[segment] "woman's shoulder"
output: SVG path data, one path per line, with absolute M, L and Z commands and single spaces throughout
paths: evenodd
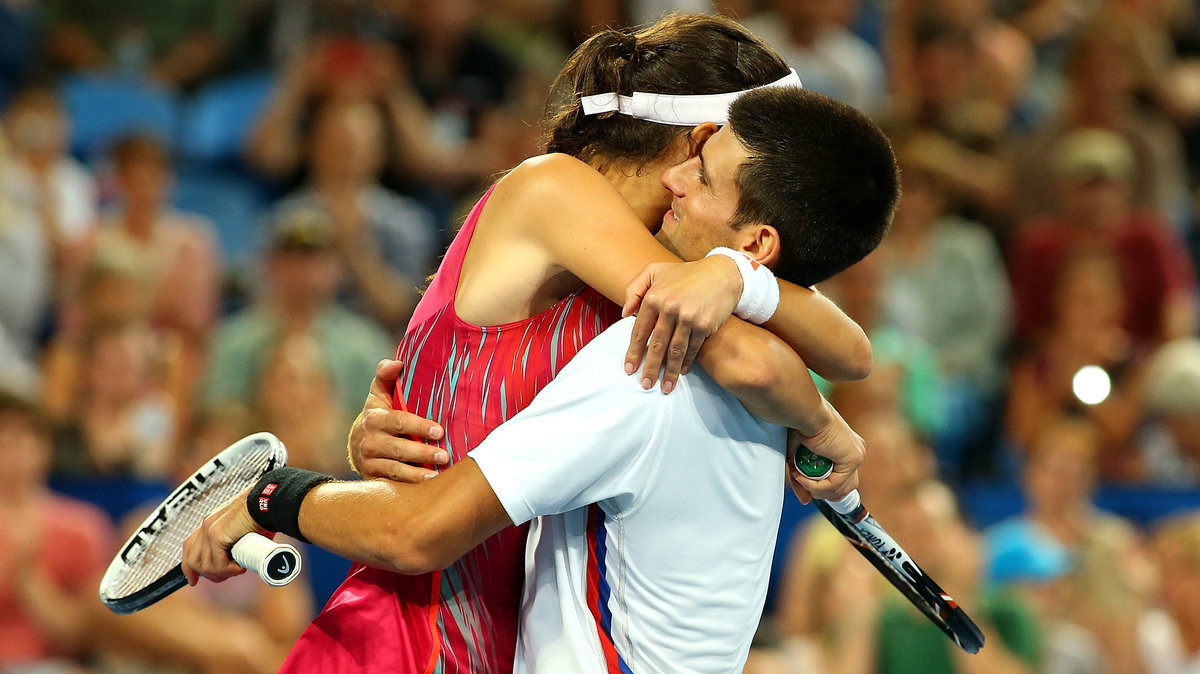
M 611 184 L 592 166 L 572 156 L 559 153 L 548 153 L 524 160 L 501 179 L 497 185 L 497 190 L 535 198 L 562 198 L 564 190 L 570 190 L 573 195 L 589 192 L 616 192 Z

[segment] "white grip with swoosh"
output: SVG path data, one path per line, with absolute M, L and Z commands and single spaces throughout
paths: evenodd
M 301 558 L 296 548 L 289 544 L 274 541 L 257 533 L 251 533 L 242 537 L 231 549 L 231 557 L 241 566 L 256 573 L 267 584 L 273 586 L 283 586 L 295 579 L 301 568 Z

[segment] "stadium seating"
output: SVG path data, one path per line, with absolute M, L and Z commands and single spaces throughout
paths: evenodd
M 70 145 L 72 153 L 84 160 L 91 160 L 105 152 L 108 144 L 117 135 L 134 131 L 148 132 L 169 140 L 176 134 L 180 109 L 180 101 L 175 93 L 147 82 L 116 77 L 82 75 L 65 78 L 61 84 L 61 91 L 72 126 Z
M 179 132 L 178 148 L 183 158 L 217 164 L 237 161 L 241 153 L 246 137 L 269 96 L 273 79 L 270 74 L 250 74 L 219 80 L 200 90 L 184 107 Z

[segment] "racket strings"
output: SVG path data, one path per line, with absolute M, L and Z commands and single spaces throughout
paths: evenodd
M 104 589 L 107 595 L 117 599 L 132 595 L 156 582 L 181 562 L 183 543 L 208 515 L 258 480 L 278 450 L 269 445 L 264 445 L 245 454 L 219 473 L 213 474 L 200 490 L 184 501 L 169 506 L 165 521 L 152 530 L 147 531 L 150 520 L 139 529 L 142 533 L 142 545 L 132 550 L 123 563 L 115 566 L 105 578 Z

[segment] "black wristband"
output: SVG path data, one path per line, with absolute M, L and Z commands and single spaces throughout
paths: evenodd
M 253 520 L 260 526 L 269 531 L 282 533 L 304 542 L 309 542 L 300 532 L 298 521 L 300 508 L 306 494 L 313 488 L 322 483 L 334 480 L 331 476 L 303 469 L 291 467 L 282 467 L 266 472 L 247 496 L 247 508 Z

